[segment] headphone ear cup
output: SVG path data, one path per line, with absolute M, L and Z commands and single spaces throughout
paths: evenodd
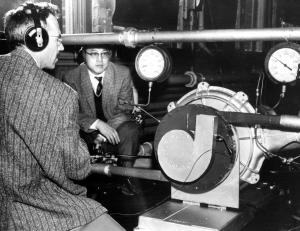
M 42 51 L 48 44 L 49 40 L 49 36 L 47 32 L 44 28 L 40 28 L 41 30 L 41 39 L 37 34 L 37 29 L 34 27 L 30 27 L 26 32 L 24 38 L 24 43 L 27 48 L 33 51 Z

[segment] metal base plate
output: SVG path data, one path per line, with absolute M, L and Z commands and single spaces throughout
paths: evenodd
M 198 205 L 185 204 L 180 202 L 169 201 L 161 205 L 146 213 L 139 217 L 138 227 L 134 229 L 137 231 L 198 231 L 214 231 L 239 230 L 247 223 L 246 219 L 247 220 L 253 219 L 251 215 L 244 212 L 240 212 L 223 210 L 212 208 L 201 207 Z

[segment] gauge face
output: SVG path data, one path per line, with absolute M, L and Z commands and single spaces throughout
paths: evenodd
M 284 83 L 288 83 L 294 81 L 298 78 L 298 72 L 300 61 L 300 50 L 297 44 L 292 44 L 287 43 L 283 44 L 278 44 L 280 45 L 271 50 L 267 56 L 266 65 L 267 72 L 270 77 L 277 82 Z
M 158 77 L 164 72 L 165 66 L 165 59 L 162 53 L 158 50 L 153 48 L 149 48 L 149 49 L 144 50 L 139 56 L 136 62 L 137 67 L 139 74 L 141 74 L 143 78 L 147 78 L 148 81 L 154 80 Z

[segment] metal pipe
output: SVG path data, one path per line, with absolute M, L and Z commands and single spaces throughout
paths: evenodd
M 299 116 L 287 115 L 266 115 L 247 113 L 237 112 L 233 112 L 219 111 L 218 113 L 223 116 L 228 122 L 233 124 L 236 125 L 247 125 L 251 126 L 256 125 L 260 125 L 273 128 L 283 128 L 287 129 L 300 130 L 300 118 Z
M 62 43 L 65 45 L 81 45 L 100 44 L 122 44 L 119 39 L 120 34 L 118 33 L 84 33 L 80 34 L 62 34 Z
M 177 31 L 167 32 L 169 31 L 161 32 L 151 32 L 137 33 L 135 39 L 136 43 L 157 42 L 213 42 L 246 41 L 257 40 L 255 41 L 264 40 L 269 41 L 280 40 L 284 40 L 284 41 L 293 39 L 300 40 L 300 28 L 266 28 L 264 29 L 225 29 L 213 30 L 191 31 Z
M 91 172 L 95 174 L 107 175 L 108 176 L 114 175 L 132 177 L 144 179 L 160 181 L 168 182 L 169 181 L 165 178 L 160 170 L 154 170 L 138 168 L 130 168 L 114 166 L 106 164 L 96 163 L 92 164 L 92 168 Z
M 225 29 L 190 31 L 154 31 L 150 32 L 138 31 L 134 29 L 126 29 L 125 31 L 117 33 L 95 33 L 73 34 L 62 34 L 62 41 L 64 45 L 73 45 L 96 44 L 121 44 L 132 47 L 137 46 L 135 44 L 161 42 L 220 42 L 243 41 L 281 41 L 300 40 L 300 27 L 290 27 L 288 28 L 270 28 L 248 29 Z

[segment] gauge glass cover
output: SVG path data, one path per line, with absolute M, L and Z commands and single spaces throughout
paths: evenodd
M 151 49 L 148 49 L 144 50 L 144 52 L 140 54 L 137 65 L 141 74 L 145 77 L 150 79 L 154 79 L 161 75 L 163 73 L 165 66 L 165 59 L 162 53 L 155 49 L 149 48 Z
M 283 83 L 287 83 L 296 80 L 298 72 L 298 66 L 300 63 L 300 53 L 294 49 L 290 48 L 286 47 L 288 48 L 281 48 L 273 52 L 270 56 L 268 64 L 268 70 L 271 76 L 277 81 Z

